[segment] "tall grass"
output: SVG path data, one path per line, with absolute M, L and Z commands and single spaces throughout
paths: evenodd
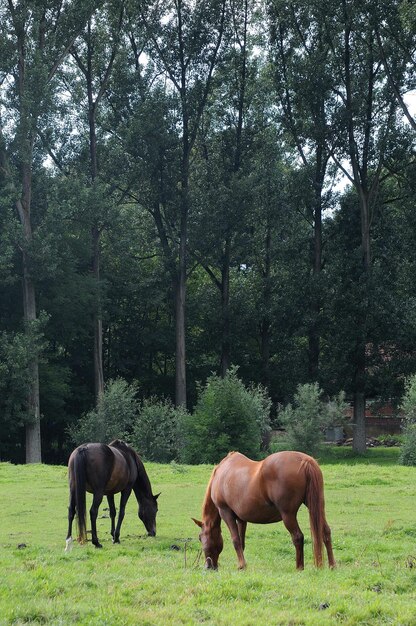
M 225 547 L 218 572 L 205 571 L 198 555 L 197 529 L 189 517 L 199 515 L 203 496 L 212 467 L 145 464 L 155 492 L 160 490 L 157 538 L 148 538 L 137 516 L 137 505 L 133 497 L 129 501 L 119 546 L 111 543 L 108 514 L 103 503 L 99 513 L 98 528 L 104 549 L 76 545 L 71 553 L 65 554 L 67 492 L 66 467 L 0 465 L 1 522 L 0 533 L 0 624 L 162 625 L 191 624 L 219 625 L 234 624 L 248 625 L 397 624 L 413 626 L 416 621 L 416 468 L 397 466 L 397 451 L 374 449 L 364 458 L 342 458 L 351 451 L 328 450 L 321 462 L 325 480 L 327 517 L 332 528 L 337 570 L 313 568 L 307 510 L 302 508 L 298 517 L 306 536 L 304 572 L 295 572 L 295 550 L 283 525 L 249 525 L 246 546 L 247 570 L 240 573 L 227 529 L 223 529 Z

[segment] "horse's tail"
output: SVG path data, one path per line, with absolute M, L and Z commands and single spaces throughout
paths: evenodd
M 309 510 L 310 525 L 312 537 L 314 558 L 315 566 L 322 567 L 323 563 L 322 551 L 323 549 L 323 538 L 325 519 L 325 509 L 324 496 L 323 477 L 319 466 L 314 459 L 309 459 L 304 462 L 304 465 L 307 481 L 305 503 Z
M 72 487 L 74 490 L 76 511 L 77 515 L 78 535 L 79 533 L 78 539 L 80 543 L 84 543 L 87 541 L 86 520 L 86 448 L 81 447 L 74 456 L 73 460 L 71 482 L 72 480 Z

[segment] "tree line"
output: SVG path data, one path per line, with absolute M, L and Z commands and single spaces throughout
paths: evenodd
M 354 407 L 354 448 L 365 450 L 365 399 L 400 398 L 406 377 L 415 372 L 416 291 L 414 286 L 415 246 L 415 120 L 406 95 L 415 87 L 416 10 L 407 0 L 320 2 L 316 0 L 175 0 L 158 3 L 147 0 L 7 0 L 0 5 L 0 80 L 0 458 L 31 462 L 64 460 L 68 450 L 68 433 L 102 396 L 107 381 L 121 378 L 136 384 L 141 397 L 172 398 L 177 406 L 192 408 L 197 402 L 198 388 L 213 372 L 223 376 L 236 365 L 244 382 L 264 385 L 273 401 L 272 419 L 279 424 L 279 406 L 291 401 L 299 383 L 318 383 L 328 396 L 344 391 Z

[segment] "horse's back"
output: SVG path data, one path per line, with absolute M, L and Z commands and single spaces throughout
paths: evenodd
M 109 465 L 111 463 L 113 456 L 107 444 L 91 442 L 79 445 L 78 447 L 74 449 L 70 456 L 68 463 L 69 468 L 72 469 L 77 458 L 83 455 L 87 461 L 89 467 L 93 468 L 99 466 Z
M 279 521 L 280 517 L 270 508 L 268 499 L 261 480 L 259 480 L 261 467 L 260 463 L 249 459 L 241 453 L 233 452 L 223 459 L 216 468 L 212 477 L 210 488 L 210 493 L 212 500 L 219 511 L 230 508 L 239 519 L 255 523 L 268 523 L 274 521 Z
M 254 478 L 260 481 L 262 477 L 288 477 L 294 475 L 302 474 L 302 468 L 309 464 L 319 467 L 315 459 L 307 454 L 296 451 L 282 451 L 270 455 L 261 461 L 253 461 L 241 453 L 237 452 L 229 453 L 220 463 L 217 467 L 215 472 L 215 476 L 227 475 L 234 473 L 242 473 L 248 478 Z
M 302 452 L 296 451 L 282 451 L 270 455 L 260 462 L 262 465 L 262 471 L 265 476 L 273 475 L 277 475 L 281 478 L 285 478 L 287 479 L 304 474 L 304 469 L 309 465 L 319 468 L 318 464 L 314 458 Z
M 212 479 L 211 488 L 211 496 L 217 507 L 228 506 L 243 520 L 258 523 L 269 523 L 281 519 L 280 515 L 281 511 L 295 511 L 304 502 L 308 477 L 306 469 L 309 463 L 317 466 L 316 461 L 311 457 L 300 452 L 285 451 L 272 454 L 262 461 L 253 461 L 239 453 L 233 453 L 227 456 L 217 467 Z
M 87 491 L 94 493 L 98 491 L 103 491 L 104 495 L 108 495 L 119 492 L 127 486 L 132 480 L 132 469 L 128 461 L 122 451 L 115 447 L 112 447 L 106 444 L 93 442 L 80 445 L 72 452 L 68 463 L 70 480 L 73 473 L 75 464 L 80 456 L 83 456 L 85 460 L 86 484 Z
M 281 506 L 296 507 L 305 502 L 306 490 L 311 471 L 317 475 L 320 482 L 322 482 L 322 474 L 318 464 L 314 458 L 304 453 L 296 451 L 283 451 L 271 455 L 262 462 L 262 479 L 266 485 L 268 496 L 275 502 L 279 502 Z

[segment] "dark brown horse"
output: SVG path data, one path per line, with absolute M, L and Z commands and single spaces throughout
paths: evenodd
M 105 495 L 108 501 L 111 521 L 111 534 L 113 538 L 113 543 L 119 543 L 120 529 L 124 517 L 126 504 L 133 489 L 139 505 L 138 515 L 144 524 L 149 536 L 156 536 L 157 497 L 161 494 L 153 495 L 151 485 L 143 464 L 137 453 L 128 445 L 122 441 L 116 440 L 107 445 L 100 443 L 89 443 L 79 446 L 72 452 L 68 464 L 70 496 L 68 511 L 68 531 L 66 541 L 66 551 L 70 551 L 72 544 L 72 524 L 76 512 L 80 543 L 86 542 L 86 490 L 94 495 L 90 512 L 92 543 L 98 548 L 102 547 L 97 537 L 96 522 L 99 507 Z M 116 508 L 114 501 L 114 494 L 121 492 L 119 516 L 115 527 Z
M 323 481 L 322 473 L 316 461 L 308 455 L 298 452 L 285 451 L 270 455 L 264 461 L 254 462 L 238 452 L 232 452 L 220 462 L 213 472 L 207 488 L 202 511 L 202 522 L 193 518 L 195 522 L 201 529 L 199 537 L 205 556 L 205 564 L 207 568 L 217 569 L 219 556 L 223 548 L 221 529 L 221 519 L 227 524 L 237 554 L 239 568 L 243 569 L 246 565 L 244 554 L 246 526 L 248 522 L 264 524 L 282 521 L 291 535 L 296 551 L 296 569 L 304 569 L 304 537 L 297 521 L 297 511 L 303 503 L 309 510 L 315 566 L 322 566 L 322 543 L 326 548 L 330 567 L 336 567 L 332 549 L 331 532 L 325 517 Z

